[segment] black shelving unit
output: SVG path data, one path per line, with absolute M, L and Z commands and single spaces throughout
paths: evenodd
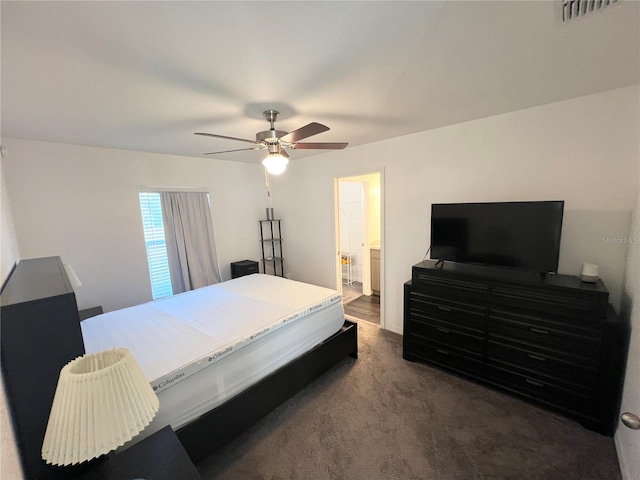
M 281 220 L 259 220 L 260 230 L 262 254 L 262 261 L 263 273 L 284 277 L 284 262 L 282 250 Z

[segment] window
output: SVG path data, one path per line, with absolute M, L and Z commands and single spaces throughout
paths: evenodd
M 153 299 L 169 296 L 173 295 L 164 230 L 160 193 L 156 192 L 140 192 L 139 195 L 142 217 L 149 270 L 151 281 Z

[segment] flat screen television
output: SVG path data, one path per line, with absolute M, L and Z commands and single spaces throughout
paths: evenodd
M 433 204 L 431 211 L 431 259 L 511 268 L 543 273 L 557 273 L 564 206 L 564 201 L 464 203 Z

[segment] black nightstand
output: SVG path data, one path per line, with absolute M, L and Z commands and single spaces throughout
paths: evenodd
M 120 453 L 114 454 L 79 478 L 79 480 L 128 480 L 139 479 L 162 480 L 201 480 L 201 477 L 171 427 L 166 427 Z
M 231 270 L 232 278 L 237 278 L 242 276 L 249 275 L 255 273 L 259 273 L 258 261 L 244 260 L 243 261 L 231 262 Z

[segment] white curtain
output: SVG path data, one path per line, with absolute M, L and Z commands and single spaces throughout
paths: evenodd
M 161 192 L 162 210 L 170 274 L 174 294 L 220 282 L 221 280 L 214 240 L 213 228 L 207 192 Z

